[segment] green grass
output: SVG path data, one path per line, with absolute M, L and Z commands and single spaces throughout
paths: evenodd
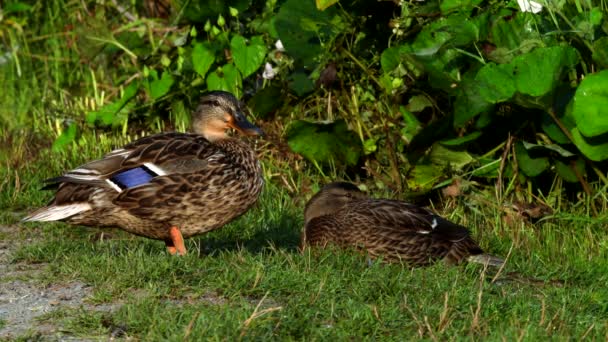
M 80 280 L 93 288 L 81 308 L 63 308 L 38 318 L 41 323 L 57 324 L 64 335 L 107 339 L 113 336 L 150 340 L 252 339 L 311 340 L 343 339 L 398 340 L 516 340 L 578 339 L 605 340 L 608 336 L 608 243 L 605 188 L 597 192 L 603 217 L 589 218 L 589 197 L 572 204 L 563 203 L 555 216 L 535 225 L 503 223 L 503 213 L 490 195 L 479 203 L 474 196 L 463 196 L 444 213 L 451 219 L 470 227 L 484 249 L 501 257 L 511 252 L 502 280 L 491 283 L 493 274 L 476 265 L 449 267 L 439 264 L 428 268 L 410 269 L 400 265 L 369 264 L 364 257 L 349 252 L 328 250 L 302 253 L 297 250 L 304 202 L 317 188 L 321 178 L 312 171 L 292 170 L 271 157 L 263 159 L 268 182 L 258 204 L 242 218 L 217 231 L 187 241 L 188 256 L 170 257 L 163 244 L 117 231 L 68 226 L 60 223 L 22 225 L 18 221 L 26 212 L 47 202 L 51 194 L 39 191 L 43 179 L 57 175 L 126 142 L 127 137 L 107 131 L 87 131 L 63 152 L 50 152 L 51 143 L 61 130 L 63 118 L 85 113 L 82 102 L 96 103 L 89 71 L 74 51 L 63 48 L 58 42 L 63 24 L 51 7 L 49 14 L 59 22 L 40 27 L 39 35 L 52 35 L 47 44 L 29 32 L 20 37 L 21 51 L 37 51 L 49 51 L 47 60 L 20 58 L 21 76 L 11 64 L 0 65 L 0 80 L 5 87 L 0 96 L 0 225 L 12 225 L 12 233 L 0 233 L 0 240 L 14 240 L 20 246 L 11 256 L 11 263 L 47 263 L 42 272 L 29 280 L 42 286 Z M 546 281 L 546 285 L 521 283 L 503 277 L 509 271 Z M 108 313 L 93 310 L 100 304 L 113 304 L 116 309 Z M 44 339 L 31 331 L 16 340 Z M 120 65 L 114 69 L 96 73 L 109 75 L 121 73 Z M 81 3 L 72 1 L 65 4 L 77 8 Z M 558 286 L 550 281 L 559 279 L 564 285 Z M 1 277 L 0 284 L 15 278 Z M 111 84 L 110 75 L 100 83 Z M 294 189 L 290 192 L 283 186 L 286 182 Z
M 470 226 L 484 248 L 498 255 L 506 255 L 513 245 L 506 272 L 516 271 L 541 280 L 562 280 L 564 286 L 524 284 L 508 280 L 491 283 L 492 274 L 475 265 L 450 267 L 439 264 L 429 268 L 409 269 L 401 265 L 368 264 L 363 256 L 332 250 L 301 253 L 297 250 L 305 193 L 293 197 L 273 180 L 269 180 L 258 205 L 240 219 L 217 231 L 186 241 L 190 253 L 184 257 L 171 257 L 166 253 L 163 243 L 133 236 L 116 230 L 106 230 L 102 240 L 102 230 L 68 226 L 60 223 L 46 224 L 33 223 L 21 227 L 15 237 L 21 240 L 34 237 L 33 242 L 26 243 L 13 254 L 11 262 L 46 263 L 50 266 L 35 280 L 41 284 L 54 284 L 78 280 L 91 285 L 93 290 L 86 303 L 90 305 L 116 304 L 113 312 L 99 312 L 87 308 L 64 310 L 43 317 L 45 321 L 60 325 L 64 334 L 79 336 L 110 336 L 118 330 L 128 336 L 146 340 L 217 339 L 325 339 L 329 338 L 404 339 L 415 337 L 430 339 L 516 339 L 578 338 L 604 339 L 608 333 L 608 292 L 605 285 L 608 280 L 608 239 L 602 221 L 573 213 L 566 219 L 552 220 L 542 224 L 505 226 L 499 212 L 486 211 L 482 214 L 465 211 L 461 204 L 449 217 Z M 0 205 L 5 208 L 4 223 L 13 224 L 22 213 L 12 215 L 9 210 L 24 210 L 43 203 L 50 195 L 38 191 L 40 180 L 95 155 L 104 146 L 80 145 L 73 148 L 86 153 L 67 152 L 62 163 L 45 154 L 20 171 L 21 191 L 14 193 L 15 171 L 10 169 L 2 170 L 5 187 Z

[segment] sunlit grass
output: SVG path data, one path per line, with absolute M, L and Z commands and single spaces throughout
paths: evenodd
M 541 281 L 532 285 L 504 279 L 491 284 L 493 274 L 476 265 L 449 267 L 439 264 L 432 267 L 412 270 L 400 265 L 368 264 L 365 258 L 351 253 L 332 250 L 300 253 L 297 248 L 302 220 L 302 205 L 309 193 L 289 194 L 278 180 L 269 179 L 258 204 L 240 219 L 219 230 L 187 241 L 188 255 L 178 258 L 167 255 L 163 243 L 133 236 L 119 231 L 74 227 L 62 224 L 26 224 L 18 238 L 35 237 L 31 243 L 24 244 L 12 256 L 12 262 L 49 264 L 36 281 L 45 285 L 79 280 L 93 287 L 86 301 L 89 305 L 116 304 L 116 310 L 102 313 L 84 309 L 62 311 L 43 319 L 61 325 L 64 333 L 79 336 L 109 336 L 119 328 L 128 336 L 145 339 L 256 338 L 324 339 L 329 338 L 406 338 L 448 339 L 457 336 L 482 339 L 519 338 L 543 339 L 561 337 L 603 339 L 607 331 L 608 297 L 605 292 L 608 270 L 608 239 L 601 221 L 571 211 L 569 219 L 555 219 L 535 225 L 505 225 L 498 211 L 490 209 L 473 214 L 460 204 L 448 215 L 453 219 L 467 224 L 487 251 L 504 257 L 511 251 L 505 274 L 515 271 Z M 120 138 L 100 139 L 96 144 L 86 137 L 64 153 L 45 152 L 19 172 L 22 186 L 15 193 L 15 170 L 2 171 L 5 186 L 0 204 L 7 212 L 18 210 L 20 214 L 4 215 L 3 222 L 12 225 L 25 211 L 45 202 L 50 195 L 39 191 L 40 181 L 95 156 L 124 141 Z
M 608 240 L 605 217 L 590 218 L 589 199 L 558 205 L 559 211 L 535 225 L 521 222 L 506 225 L 502 211 L 491 195 L 478 202 L 473 196 L 461 196 L 444 215 L 469 227 L 485 251 L 510 258 L 501 278 L 492 284 L 493 273 L 477 265 L 450 267 L 441 264 L 421 269 L 410 269 L 401 265 L 368 264 L 364 256 L 333 250 L 298 252 L 303 204 L 324 180 L 335 178 L 335 170 L 322 177 L 313 169 L 290 169 L 285 162 L 261 150 L 267 184 L 258 204 L 240 219 L 219 230 L 186 241 L 188 256 L 169 257 L 162 242 L 140 238 L 120 231 L 68 226 L 61 223 L 18 223 L 25 213 L 49 201 L 51 193 L 39 191 L 43 180 L 102 155 L 136 137 L 109 129 L 83 132 L 60 153 L 49 150 L 55 138 L 61 133 L 66 119 L 83 120 L 84 112 L 98 105 L 107 80 L 117 78 L 83 66 L 76 51 L 95 52 L 95 44 L 89 41 L 74 41 L 73 50 L 63 49 L 57 40 L 66 38 L 50 23 L 32 37 L 20 37 L 20 51 L 28 51 L 30 43 L 44 46 L 48 55 L 28 59 L 26 54 L 20 55 L 19 73 L 13 64 L 0 65 L 0 120 L 0 163 L 0 224 L 11 225 L 11 233 L 0 233 L 0 239 L 19 245 L 10 257 L 10 263 L 45 264 L 43 272 L 28 280 L 41 286 L 78 281 L 93 287 L 82 308 L 59 309 L 41 317 L 39 321 L 59 325 L 63 335 L 106 340 L 114 336 L 150 340 L 312 339 L 439 340 L 466 339 L 489 340 L 605 339 L 608 334 Z M 75 14 L 83 9 L 78 1 L 65 2 L 70 11 L 50 7 L 48 15 L 58 20 L 57 12 Z M 532 283 L 518 283 L 505 276 L 512 271 L 540 281 Z M 607 209 L 606 188 L 595 189 L 599 209 Z M 96 305 L 113 305 L 113 311 L 94 311 Z M 35 334 L 26 333 L 21 339 L 36 338 Z M 109 68 L 109 72 L 120 74 L 120 68 Z M 163 128 L 160 122 L 149 131 Z M 560 197 L 560 188 L 550 195 Z M 0 328 L 9 323 L 0 319 Z M 393 196 L 387 189 L 382 195 Z M 15 279 L 2 277 L 1 282 Z

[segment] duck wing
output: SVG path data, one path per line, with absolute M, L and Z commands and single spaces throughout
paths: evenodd
M 368 217 L 370 221 L 376 226 L 384 230 L 395 230 L 401 233 L 416 234 L 431 234 L 435 237 L 453 242 L 457 242 L 470 237 L 470 232 L 467 228 L 449 221 L 435 214 L 428 209 L 405 202 L 395 200 L 379 199 L 363 200 L 348 208 L 348 215 Z
M 80 184 L 98 187 L 111 187 L 120 192 L 131 187 L 145 183 L 156 177 L 174 173 L 193 172 L 205 167 L 209 158 L 219 151 L 211 147 L 211 143 L 201 136 L 195 134 L 179 133 L 162 133 L 139 139 L 107 154 L 103 158 L 89 162 L 60 176 L 46 180 L 44 189 L 53 189 L 64 183 Z

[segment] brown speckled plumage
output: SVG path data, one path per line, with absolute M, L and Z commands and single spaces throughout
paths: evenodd
M 166 241 L 170 241 L 169 228 L 177 226 L 184 238 L 207 232 L 220 227 L 246 212 L 256 201 L 263 187 L 262 170 L 253 150 L 243 141 L 225 135 L 226 128 L 232 127 L 246 134 L 260 134 L 259 129 L 248 122 L 242 115 L 239 102 L 231 94 L 223 92 L 213 92 L 204 96 L 193 117 L 193 126 L 195 133 L 162 133 L 142 138 L 108 154 L 104 158 L 90 162 L 49 181 L 47 188 L 57 188 L 56 195 L 48 206 L 40 209 L 27 217 L 26 221 L 47 221 L 57 217 L 50 214 L 54 208 L 71 208 L 81 204 L 91 208 L 59 219 L 68 223 L 100 227 L 118 227 L 133 234 Z M 120 190 L 108 182 L 114 175 L 143 165 L 162 171 L 147 183 Z
M 324 246 L 332 244 L 342 247 L 350 247 L 364 251 L 372 258 L 382 257 L 386 262 L 402 262 L 411 266 L 425 266 L 442 259 L 451 265 L 466 261 L 481 262 L 496 266 L 502 263 L 501 259 L 485 254 L 471 237 L 468 229 L 448 221 L 423 208 L 401 201 L 386 199 L 374 199 L 367 196 L 352 184 L 343 182 L 335 182 L 327 185 L 308 202 L 305 211 L 305 226 L 302 235 L 302 246 Z

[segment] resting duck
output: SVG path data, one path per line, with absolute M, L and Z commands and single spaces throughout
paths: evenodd
M 353 184 L 344 182 L 335 182 L 327 185 L 308 202 L 305 208 L 305 225 L 302 237 L 302 246 L 324 246 L 331 244 L 363 250 L 372 258 L 382 257 L 386 262 L 402 262 L 411 266 L 425 266 L 442 259 L 449 264 L 456 264 L 466 261 L 488 264 L 492 266 L 501 266 L 504 261 L 499 258 L 486 254 L 471 237 L 468 229 L 448 221 L 423 208 L 397 200 L 369 198 Z
M 56 193 L 50 204 L 31 213 L 22 221 L 63 221 L 73 224 L 101 227 L 118 227 L 133 234 L 164 241 L 170 253 L 182 255 L 186 253 L 183 239 L 207 232 L 220 227 L 246 212 L 256 201 L 263 187 L 262 169 L 253 150 L 241 140 L 227 136 L 226 131 L 231 127 L 246 135 L 262 135 L 261 130 L 248 121 L 244 115 L 239 102 L 231 93 L 217 91 L 204 94 L 192 118 L 193 133 L 162 133 L 142 138 L 109 153 L 101 159 L 92 161 L 55 178 L 48 179 L 46 189 L 56 189 Z

